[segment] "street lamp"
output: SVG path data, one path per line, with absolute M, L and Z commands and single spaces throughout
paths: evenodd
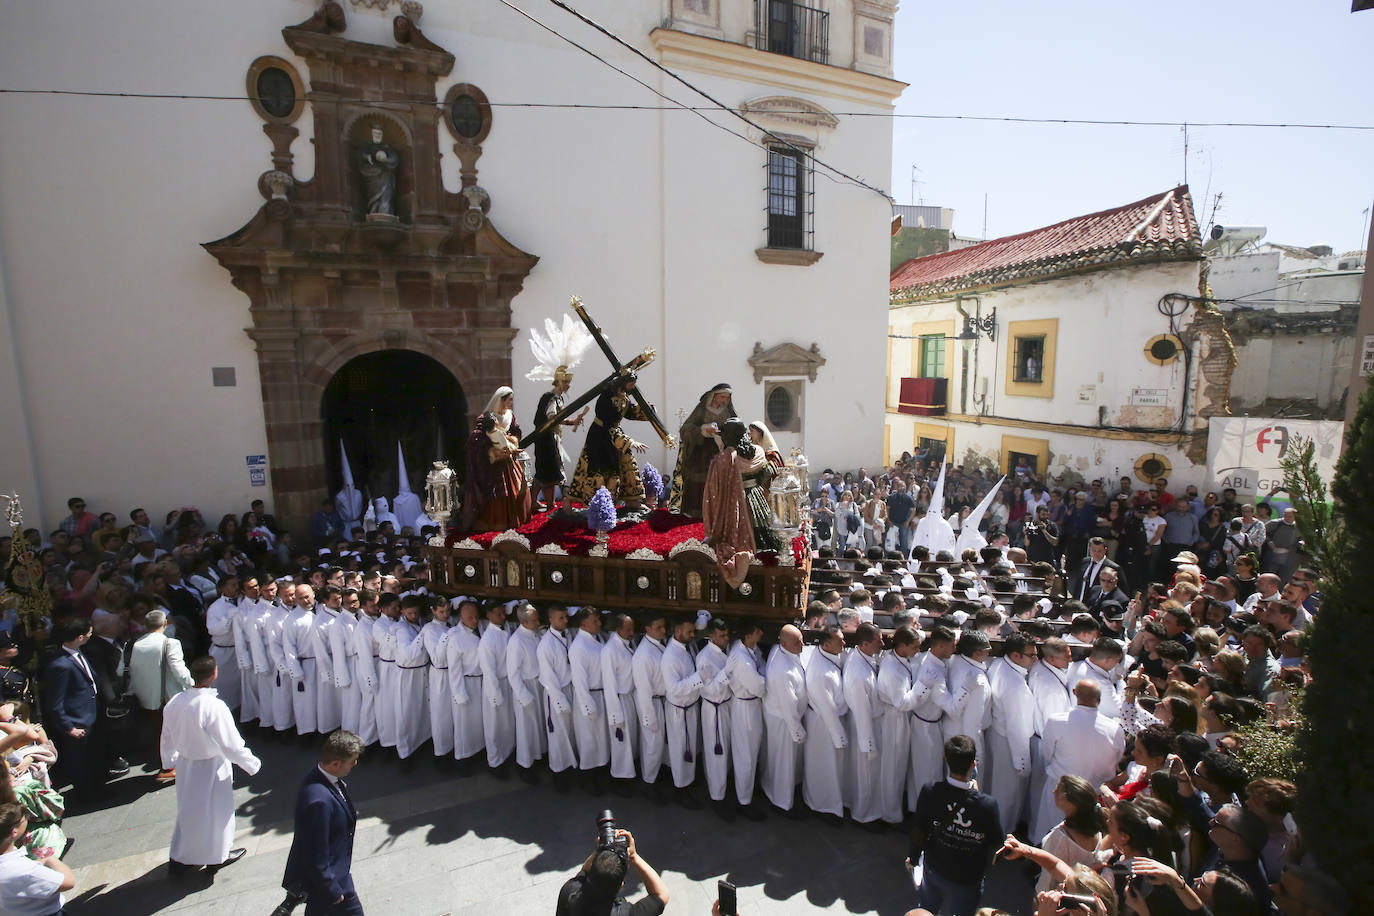
M 994 307 L 987 316 L 976 315 L 966 316 L 963 332 L 958 336 L 958 340 L 972 342 L 977 340 L 980 332 L 986 334 L 990 341 L 996 341 L 996 308 Z

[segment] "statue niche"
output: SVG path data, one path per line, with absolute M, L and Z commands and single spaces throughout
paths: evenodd
M 364 127 L 368 137 L 366 141 L 355 145 L 354 161 L 361 186 L 361 216 L 369 222 L 399 222 L 397 203 L 397 181 L 401 158 L 395 147 L 385 142 L 385 130 L 382 122 L 374 122 Z M 357 126 L 364 126 L 362 121 Z

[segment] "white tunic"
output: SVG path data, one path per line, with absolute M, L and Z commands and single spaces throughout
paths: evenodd
M 717 646 L 709 640 L 697 654 L 696 669 L 702 681 L 700 692 L 701 747 L 704 771 L 710 796 L 715 801 L 724 800 L 730 769 L 731 744 L 730 711 L 731 690 L 726 669 L 727 655 Z
M 538 650 L 541 636 L 538 630 L 529 629 L 522 626 L 510 636 L 507 647 L 506 668 L 508 682 L 514 702 L 515 751 L 517 764 L 526 770 L 545 755 L 547 746 L 546 729 L 544 723 L 544 705 L 543 690 L 539 680 Z
M 1100 714 L 1096 708 L 1077 706 L 1069 712 L 1055 715 L 1047 721 L 1042 738 L 1046 772 L 1046 780 L 1039 802 L 1036 820 L 1031 826 L 1031 836 L 1041 837 L 1063 818 L 1053 799 L 1053 791 L 1062 775 L 1072 774 L 1083 778 L 1096 788 L 1116 773 L 1116 766 L 1125 744 L 1124 732 L 1116 720 Z
M 1072 683 L 1069 679 L 1069 668 L 1059 669 L 1048 664 L 1043 660 L 1038 660 L 1031 668 L 1028 682 L 1035 704 L 1033 715 L 1033 731 L 1038 735 L 1043 734 L 1044 725 L 1051 716 L 1060 713 L 1066 713 L 1076 705 L 1072 692 Z
M 457 759 L 462 760 L 481 752 L 484 746 L 482 711 L 483 697 L 482 691 L 483 685 L 479 654 L 480 646 L 480 635 L 461 623 L 454 628 L 448 639 L 448 676 L 451 694 L 453 731 L 452 748 Z
M 449 645 L 454 631 L 447 623 L 436 619 L 425 624 L 422 630 L 426 651 L 430 661 L 427 684 L 430 724 L 434 755 L 445 756 L 453 753 L 454 741 L 454 705 L 451 694 L 449 674 Z
M 904 659 L 893 650 L 883 653 L 874 689 L 875 702 L 879 711 L 880 727 L 879 745 L 881 749 L 877 779 L 881 817 L 891 823 L 901 823 L 903 816 L 903 798 L 909 775 L 909 768 L 912 713 L 923 692 L 917 685 L 912 667 L 914 659 Z
M 607 714 L 607 728 L 610 751 L 610 771 L 612 776 L 619 779 L 630 779 L 634 777 L 638 748 L 639 718 L 636 706 L 633 670 L 634 649 L 630 643 L 616 633 L 610 633 L 602 649 L 600 659 L 604 700 Z
M 237 600 L 220 596 L 206 608 L 206 628 L 210 636 L 211 642 L 209 653 L 216 661 L 218 672 L 216 680 L 217 688 L 221 700 L 232 709 L 241 708 L 243 697 L 241 665 L 246 663 L 251 667 L 251 658 L 239 652 L 239 647 L 248 648 L 239 634 L 240 627 L 236 620 L 238 612 Z M 256 695 L 254 695 L 252 715 L 245 708 L 242 720 L 247 721 L 256 718 Z
M 818 648 L 806 672 L 806 687 L 808 706 L 805 720 L 807 735 L 804 750 L 803 799 L 812 811 L 843 816 L 843 787 L 845 783 L 845 761 L 848 738 L 846 731 L 848 708 L 844 697 L 841 658 Z
M 1034 727 L 1035 703 L 1027 681 L 1029 671 L 1002 657 L 990 666 L 991 706 L 990 724 L 985 734 L 989 756 L 985 770 L 985 791 L 997 800 L 1004 834 L 1015 828 L 1026 811 L 1031 770 L 1031 739 Z
M 395 716 L 395 705 L 397 670 L 395 663 L 396 651 L 396 629 L 400 621 L 383 615 L 374 622 L 373 633 L 377 652 L 378 692 L 375 699 L 379 743 L 385 747 L 396 747 L 398 738 L 399 724 Z
M 378 741 L 377 697 L 380 689 L 376 654 L 375 631 L 378 618 L 373 618 L 362 612 L 351 632 L 354 654 L 354 682 L 359 701 L 357 733 L 366 746 Z
M 489 625 L 482 633 L 479 649 L 479 662 L 483 676 L 482 681 L 483 702 L 482 707 L 483 732 L 489 767 L 500 767 L 514 750 L 515 728 L 511 691 L 506 668 L 506 659 L 509 635 L 505 629 Z
M 316 695 L 318 688 L 316 660 L 313 642 L 314 614 L 297 606 L 291 610 L 282 626 L 282 642 L 284 659 L 289 673 L 291 694 L 296 730 L 301 735 L 317 732 L 317 704 Z
M 740 805 L 749 805 L 752 801 L 756 783 L 760 750 L 764 738 L 763 706 L 766 684 L 757 655 L 741 642 L 736 641 L 732 646 L 725 665 L 731 693 L 730 707 L 730 753 L 735 782 L 736 796 Z
M 599 768 L 609 762 L 609 736 L 606 726 L 604 692 L 602 684 L 601 658 L 602 644 L 594 635 L 578 629 L 575 633 L 569 652 L 569 661 L 574 703 L 572 719 L 580 768 L 586 770 Z
M 661 664 L 664 645 L 646 634 L 635 649 L 632 670 L 635 687 L 635 703 L 640 725 L 641 774 L 644 781 L 651 784 L 657 779 L 666 754 L 665 700 Z
M 341 665 L 346 676 L 346 659 L 335 660 L 333 653 L 334 640 L 329 633 L 335 626 L 340 611 L 317 603 L 313 635 L 314 650 L 319 686 L 316 697 L 317 705 L 317 729 L 322 734 L 329 734 L 342 726 L 342 700 L 339 674 Z
M 357 675 L 357 648 L 352 635 L 359 622 L 352 611 L 342 610 L 328 629 L 335 674 L 335 680 L 341 703 L 341 728 L 358 735 L 360 728 L 361 692 Z
M 1099 713 L 1110 718 L 1119 720 L 1122 712 L 1124 693 L 1122 682 L 1115 669 L 1106 672 L 1089 659 L 1084 659 L 1069 668 L 1069 682 L 1071 686 L 1081 680 L 1093 680 L 1101 689 L 1101 697 L 1098 709 Z
M 269 659 L 269 669 L 264 681 L 260 681 L 260 698 L 264 703 L 269 693 L 271 700 L 271 725 L 278 732 L 292 731 L 295 727 L 292 680 L 283 647 L 283 629 L 289 613 L 287 609 L 273 602 L 259 602 L 263 607 L 263 615 L 258 624 L 258 629 Z
M 802 720 L 807 708 L 806 678 L 800 657 L 787 651 L 780 645 L 772 650 L 767 660 L 764 711 L 767 754 L 763 777 L 764 790 L 771 803 L 784 810 L 790 810 L 793 804 L 796 784 L 801 775 L 802 746 L 807 734 Z
M 393 697 L 392 714 L 396 721 L 397 731 L 396 749 L 399 757 L 404 760 L 430 738 L 428 704 L 428 655 L 425 649 L 420 625 L 401 618 L 393 625 L 393 635 L 396 654 L 395 659 L 396 673 Z
M 911 718 L 911 764 L 909 780 L 908 809 L 914 811 L 920 791 L 925 785 L 944 778 L 943 746 L 945 738 L 943 729 L 951 699 L 948 682 L 951 660 L 943 660 L 927 651 L 920 656 L 919 663 L 914 664 L 918 694 Z
M 539 679 L 544 691 L 544 726 L 547 732 L 547 750 L 550 770 L 555 773 L 575 767 L 577 763 L 572 733 L 571 675 L 566 631 L 550 629 L 545 632 L 538 647 Z
M 848 734 L 850 749 L 848 768 L 847 798 L 852 818 L 859 823 L 867 823 L 880 819 L 882 812 L 881 775 L 881 758 L 882 708 L 875 696 L 877 677 L 881 662 L 878 656 L 871 657 L 856 649 L 850 652 L 845 664 L 843 678 L 844 699 L 849 709 Z
M 218 865 L 228 858 L 234 836 L 233 763 L 251 776 L 259 770 L 260 762 L 246 747 L 235 726 L 233 715 L 214 689 L 193 687 L 172 698 L 164 707 L 160 747 L 163 768 L 176 768 L 177 815 L 171 842 L 170 859 L 188 865 Z
M 665 726 L 668 748 L 668 761 L 676 788 L 687 787 L 694 780 L 697 760 L 699 755 L 698 732 L 700 697 L 702 682 L 686 645 L 670 637 L 661 661 L 665 701 Z
M 974 740 L 978 762 L 984 766 L 987 760 L 984 733 L 990 716 L 991 690 L 987 675 L 987 663 L 974 661 L 967 656 L 957 654 L 949 660 L 949 705 L 943 725 L 944 740 L 957 735 L 966 735 Z
M 276 727 L 275 692 L 276 672 L 269 648 L 272 602 L 262 599 L 248 601 L 241 598 L 236 630 L 236 640 L 243 640 L 245 651 L 240 651 L 236 644 L 244 699 L 241 706 L 241 714 L 250 704 L 254 707 L 259 725 L 263 727 Z

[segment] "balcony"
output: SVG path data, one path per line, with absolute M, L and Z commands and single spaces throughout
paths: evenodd
M 947 412 L 947 402 L 948 380 L 944 378 L 913 378 L 905 377 L 900 379 L 898 413 L 922 416 L 944 416 Z
M 829 63 L 828 12 L 787 0 L 755 0 L 756 13 L 755 20 L 756 35 L 755 47 L 762 50 L 824 64 Z

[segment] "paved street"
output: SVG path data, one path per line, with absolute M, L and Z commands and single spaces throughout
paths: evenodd
M 858 913 L 902 914 L 916 903 L 902 865 L 906 839 L 897 831 L 870 833 L 850 823 L 837 825 L 811 815 L 797 821 L 772 815 L 762 822 L 723 819 L 708 806 L 698 811 L 656 800 L 642 787 L 632 796 L 587 797 L 579 787 L 561 795 L 545 771 L 537 785 L 493 777 L 483 765 L 467 777 L 436 765 L 426 748 L 405 768 L 387 751 L 366 754 L 348 783 L 360 813 L 353 872 L 364 908 L 371 914 L 404 913 L 408 916 L 552 914 L 560 884 L 573 874 L 593 846 L 596 814 L 608 806 L 635 835 L 643 857 L 663 874 L 672 894 L 668 913 L 709 915 L 718 877 L 738 885 L 741 914 Z M 74 844 L 65 858 L 79 880 L 66 909 L 75 916 L 113 916 L 178 912 L 266 916 L 282 899 L 280 880 L 290 842 L 295 789 L 315 757 L 306 747 L 257 740 L 250 729 L 248 740 L 264 766 L 251 780 L 235 770 L 239 842 L 249 854 L 212 880 L 169 882 L 166 863 L 175 810 L 175 788 L 156 788 L 152 769 L 138 767 L 113 786 L 109 805 L 96 811 L 77 807 L 64 823 Z M 1019 866 L 997 865 L 984 904 L 1005 906 L 1030 890 Z

